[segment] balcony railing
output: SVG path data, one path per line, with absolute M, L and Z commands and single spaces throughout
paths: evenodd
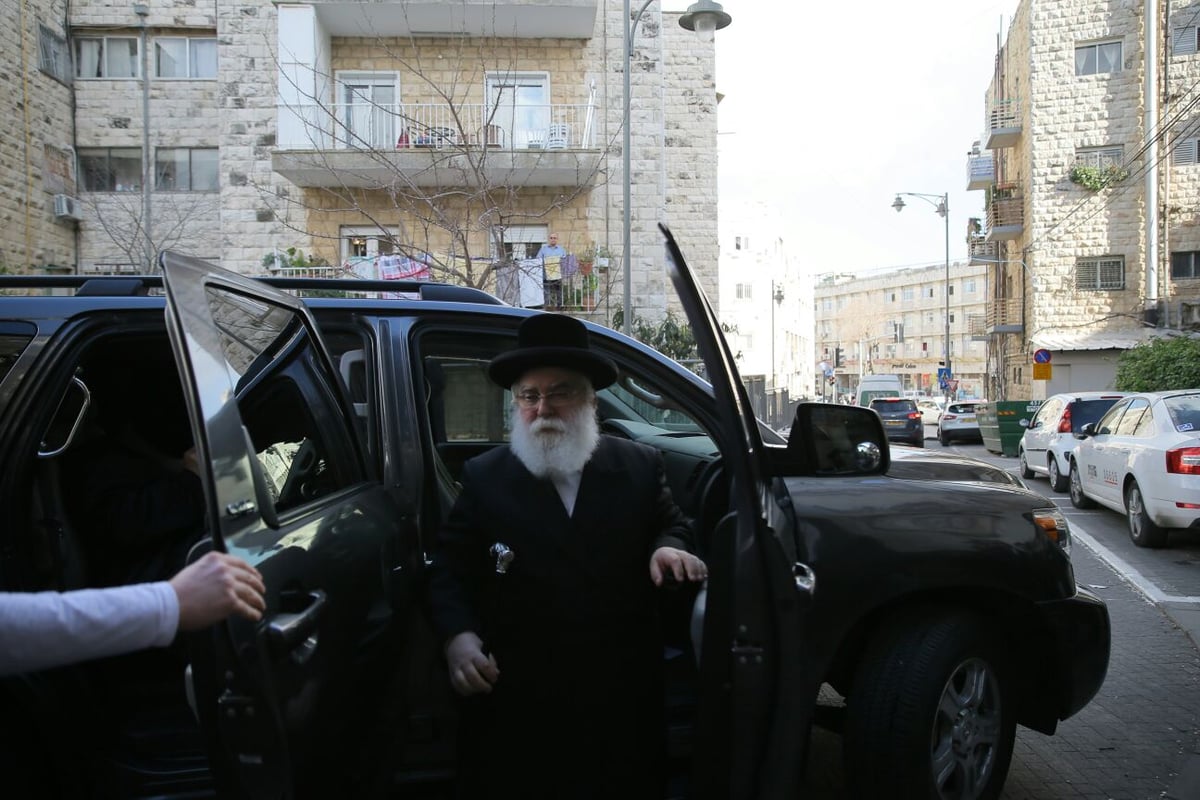
M 966 331 L 969 337 L 973 340 L 978 341 L 987 339 L 988 335 L 986 323 L 986 314 L 969 313 L 966 317 Z
M 1020 138 L 1021 130 L 1019 101 L 1013 98 L 992 101 L 988 106 L 985 123 L 987 149 L 999 149 L 1015 145 Z
M 503 105 L 477 104 L 382 104 L 358 103 L 348 104 L 284 106 L 280 108 L 279 150 L 319 150 L 346 149 L 385 151 L 397 149 L 435 149 L 492 148 L 506 150 L 583 150 L 595 148 L 596 108 L 594 104 Z
M 967 163 L 967 190 L 985 189 L 995 183 L 995 169 L 993 157 L 989 155 L 969 155 Z
M 988 207 L 988 239 L 994 241 L 1018 239 L 1023 232 L 1024 200 L 1019 187 L 1010 186 L 997 186 L 992 193 Z
M 989 301 L 986 313 L 987 318 L 986 329 L 989 334 L 1006 333 L 1019 333 L 1023 330 L 1022 315 L 1022 298 L 997 298 Z
M 998 263 L 1000 259 L 999 254 L 999 242 L 991 241 L 973 237 L 968 240 L 969 260 L 970 265 L 991 264 Z

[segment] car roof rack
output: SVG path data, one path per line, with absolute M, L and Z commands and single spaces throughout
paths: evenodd
M 407 280 L 385 280 L 325 278 L 250 276 L 254 279 L 272 287 L 290 291 L 357 292 L 385 292 L 391 295 L 411 295 L 412 299 L 429 301 L 475 303 L 494 305 L 506 305 L 502 300 L 480 289 L 449 284 Z M 13 288 L 35 289 L 60 288 L 75 289 L 76 296 L 140 296 L 148 294 L 150 289 L 162 289 L 162 275 L 114 276 L 74 275 L 2 275 L 0 279 L 0 289 Z

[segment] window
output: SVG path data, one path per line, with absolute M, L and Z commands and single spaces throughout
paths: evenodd
M 1125 413 L 1118 424 L 1114 432 L 1116 435 L 1129 436 L 1135 436 L 1144 415 L 1149 411 L 1149 404 L 1147 400 L 1138 397 L 1129 404 Z
M 217 73 L 217 39 L 211 38 L 160 37 L 155 39 L 155 51 L 156 77 L 165 78 L 215 78 Z
M 397 115 L 399 92 L 397 75 L 390 72 L 374 73 L 339 73 L 337 77 L 341 104 L 338 143 L 340 147 L 371 149 L 390 149 L 399 145 L 402 140 L 411 145 L 443 146 L 456 140 L 455 130 L 440 125 L 430 126 L 431 120 L 418 118 L 401 123 Z
M 1122 43 L 1118 40 L 1077 46 L 1075 50 L 1075 72 L 1077 76 L 1082 76 L 1121 71 L 1122 65 Z
M 1103 256 L 1103 257 L 1079 259 L 1076 264 L 1076 290 L 1086 290 L 1125 289 L 1124 274 L 1124 256 Z
M 136 78 L 140 76 L 138 39 L 134 37 L 77 37 L 75 41 L 76 76 L 84 79 L 109 78 Z
M 1178 139 L 1171 143 L 1172 165 L 1184 165 L 1200 163 L 1200 139 L 1194 138 Z
M 1123 146 L 1107 146 L 1103 147 L 1097 147 L 1077 148 L 1075 158 L 1076 165 L 1102 169 L 1110 167 L 1120 168 L 1124 161 Z
M 44 26 L 39 24 L 39 68 L 48 75 L 64 83 L 71 83 L 73 78 L 69 51 L 65 37 L 60 36 Z
M 161 191 L 215 191 L 219 189 L 218 180 L 218 150 L 214 148 L 160 148 L 156 151 L 155 170 L 155 189 Z
M 506 132 L 506 139 L 515 148 L 541 149 L 547 146 L 551 126 L 550 85 L 548 73 L 492 73 L 485 76 L 488 111 L 494 124 Z
M 913 287 L 903 287 L 901 293 L 901 297 L 904 302 L 909 302 L 913 301 L 914 297 L 914 291 Z
M 735 250 L 749 250 L 749 236 L 735 236 Z
M 140 191 L 142 187 L 142 153 L 140 148 L 81 148 L 78 152 L 78 171 L 80 190 L 85 191 L 108 192 L 127 192 Z
M 967 294 L 975 294 L 977 290 L 976 285 L 976 279 L 965 279 L 964 284 L 964 292 Z
M 1200 27 L 1193 25 L 1176 28 L 1172 31 L 1172 53 L 1175 55 L 1184 55 L 1196 53 L 1198 49 L 1198 31 L 1200 31 Z
M 746 283 L 738 283 L 735 288 L 736 292 L 736 298 L 739 299 L 749 300 L 753 299 L 752 284 Z
M 1181 251 L 1171 253 L 1171 277 L 1179 279 L 1200 278 L 1200 251 Z

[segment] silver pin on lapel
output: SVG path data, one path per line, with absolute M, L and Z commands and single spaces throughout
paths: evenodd
M 506 574 L 508 569 L 515 557 L 515 552 L 506 545 L 497 541 L 491 547 L 489 551 L 495 558 L 495 572 L 498 574 Z

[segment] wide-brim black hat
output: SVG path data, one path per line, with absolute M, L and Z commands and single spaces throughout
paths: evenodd
M 616 382 L 617 367 L 611 359 L 589 349 L 587 329 L 582 322 L 572 317 L 559 314 L 543 313 L 526 318 L 519 327 L 517 348 L 498 355 L 489 362 L 488 375 L 495 383 L 504 388 L 510 388 L 526 371 L 541 367 L 555 367 L 573 370 L 586 376 L 596 390 Z

